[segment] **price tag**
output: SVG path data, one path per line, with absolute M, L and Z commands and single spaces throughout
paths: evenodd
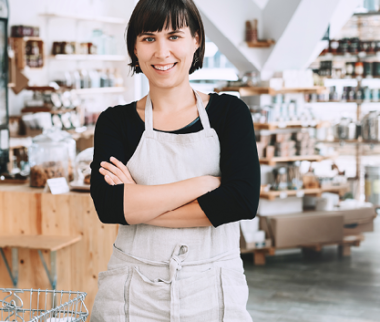
M 288 197 L 288 196 L 287 192 L 283 191 L 285 192 L 281 192 L 279 196 L 281 198 L 279 199 L 284 199 Z
M 285 122 L 279 122 L 277 126 L 279 127 L 277 128 L 286 128 L 287 127 L 287 123 Z
M 47 190 L 50 190 L 52 194 L 60 194 L 67 193 L 71 190 L 70 189 L 65 178 L 63 177 L 59 177 L 61 178 L 56 178 L 48 179 L 47 182 Z
M 296 196 L 300 198 L 304 196 L 304 191 L 302 190 L 300 190 L 296 192 Z

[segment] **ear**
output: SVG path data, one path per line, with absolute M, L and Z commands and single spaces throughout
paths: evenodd
M 194 42 L 196 49 L 197 50 L 200 46 L 199 40 L 199 36 L 198 32 L 195 32 L 194 38 Z

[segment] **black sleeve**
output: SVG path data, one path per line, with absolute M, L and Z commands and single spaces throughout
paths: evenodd
M 227 223 L 238 221 L 244 219 L 253 219 L 256 214 L 259 202 L 260 194 L 260 165 L 258 157 L 254 131 L 252 117 L 245 103 L 239 99 L 232 98 L 228 112 L 226 114 L 225 123 L 222 131 L 219 135 L 221 147 L 221 156 L 220 163 L 222 179 L 221 186 L 215 190 L 208 193 L 198 198 L 199 205 L 205 213 L 214 227 Z
M 120 128 L 120 116 L 118 119 L 116 111 L 112 108 L 108 108 L 107 110 L 101 113 L 96 123 L 94 139 L 94 156 L 91 165 L 91 195 L 99 218 L 102 223 L 127 224 L 124 215 L 123 202 L 124 204 L 124 184 L 111 186 L 104 180 L 104 176 L 99 173 L 100 165 L 101 161 L 106 161 L 110 162 L 110 157 L 113 156 L 125 164 L 127 161 Z

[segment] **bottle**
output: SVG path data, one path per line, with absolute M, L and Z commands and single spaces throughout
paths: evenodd
M 109 87 L 109 84 L 107 75 L 104 71 L 103 69 L 100 74 L 100 87 Z
M 87 70 L 83 69 L 82 69 L 80 73 L 80 88 L 89 88 L 90 86 L 89 81 L 88 74 Z
M 108 69 L 107 71 L 108 85 L 110 87 L 114 87 L 115 85 L 115 78 L 114 73 L 112 69 Z
M 114 86 L 117 87 L 122 87 L 124 83 L 124 81 L 118 69 L 116 69 L 115 74 L 115 79 Z

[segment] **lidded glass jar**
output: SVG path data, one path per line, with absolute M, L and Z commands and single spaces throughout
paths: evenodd
M 68 150 L 66 143 L 61 141 L 52 135 L 42 134 L 33 138 L 33 144 L 28 148 L 30 168 L 30 186 L 42 188 L 46 185 L 47 180 L 51 178 L 64 177 L 67 179 L 68 175 L 68 161 L 69 157 Z
M 76 150 L 76 142 L 69 133 L 60 129 L 56 127 L 52 127 L 44 131 L 44 134 L 50 137 L 53 137 L 54 139 L 64 143 L 67 147 L 68 153 L 68 167 L 67 178 L 68 182 L 70 182 L 74 180 L 74 170 L 75 166 Z
M 94 148 L 92 147 L 87 149 L 86 149 L 79 153 L 75 161 L 75 183 L 81 185 L 88 185 L 90 184 L 91 176 L 91 170 L 90 166 L 93 159 Z

